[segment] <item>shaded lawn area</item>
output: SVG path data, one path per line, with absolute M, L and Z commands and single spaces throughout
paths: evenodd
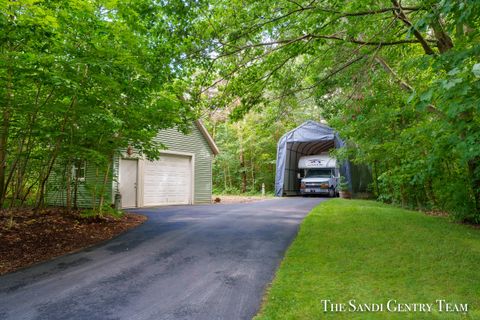
M 255 319 L 449 319 L 480 319 L 480 230 L 472 227 L 453 223 L 444 218 L 428 216 L 418 212 L 409 211 L 370 201 L 336 199 L 319 204 L 304 221 L 297 237 L 289 249 L 266 296 L 261 310 Z M 433 303 L 434 311 L 430 313 L 412 312 L 400 313 L 386 312 L 324 312 L 323 298 L 346 304 L 349 311 L 349 300 L 355 299 L 355 305 L 366 303 L 383 303 L 385 307 L 390 298 L 400 303 Z M 443 299 L 449 302 L 468 304 L 468 313 L 439 313 L 436 299 Z

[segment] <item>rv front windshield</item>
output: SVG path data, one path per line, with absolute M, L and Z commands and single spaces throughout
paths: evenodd
M 332 175 L 331 169 L 307 169 L 305 177 L 308 178 L 330 178 Z

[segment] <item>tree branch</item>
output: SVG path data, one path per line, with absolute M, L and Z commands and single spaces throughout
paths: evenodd
M 338 36 L 332 35 L 310 35 L 308 36 L 317 39 L 328 39 L 348 42 L 356 44 L 372 46 L 387 46 L 403 44 L 419 43 L 421 41 L 417 40 L 413 40 L 407 39 L 393 41 L 389 42 L 377 41 L 365 41 L 357 39 L 351 38 L 343 38 Z M 435 40 L 427 40 L 425 41 L 430 41 L 435 42 Z
M 375 56 L 375 61 L 382 66 L 382 67 L 387 73 L 391 74 L 394 78 L 400 85 L 403 89 L 409 92 L 415 92 L 414 88 L 407 83 L 402 79 L 399 76 L 388 64 L 382 57 L 378 56 Z M 434 104 L 431 104 L 427 106 L 427 110 L 432 113 L 436 114 L 436 115 L 441 117 L 444 118 L 446 117 L 444 113 L 433 105 Z
M 338 36 L 332 35 L 321 35 L 307 34 L 305 35 L 291 39 L 283 39 L 274 41 L 258 43 L 247 45 L 240 47 L 235 50 L 219 55 L 218 58 L 229 56 L 248 49 L 260 47 L 264 47 L 277 45 L 282 44 L 285 46 L 293 43 L 305 40 L 316 39 L 323 39 L 341 41 L 362 45 L 367 46 L 381 46 L 379 47 L 404 44 L 408 44 L 421 43 L 420 40 L 409 39 L 397 40 L 388 42 L 378 41 L 365 41 L 357 39 L 351 38 L 343 38 Z M 437 43 L 436 40 L 427 39 L 423 41 L 433 42 Z
M 280 99 L 284 97 L 285 96 L 289 95 L 303 91 L 314 89 L 314 88 L 319 86 L 320 84 L 329 79 L 350 66 L 368 56 L 367 54 L 363 54 L 363 55 L 358 56 L 348 61 L 336 69 L 331 72 L 327 75 L 316 82 L 312 85 L 305 87 L 299 88 L 295 90 L 291 90 L 283 95 L 279 97 L 274 98 L 276 99 Z
M 413 92 L 414 90 L 411 86 L 398 76 L 398 75 L 387 63 L 383 58 L 377 55 L 376 57 L 375 55 L 375 61 L 388 73 L 392 75 L 394 79 L 398 82 L 403 89 L 410 92 Z
M 306 39 L 308 39 L 308 35 L 305 35 L 300 37 L 292 39 L 277 40 L 275 41 L 258 43 L 254 44 L 246 45 L 238 48 L 232 51 L 219 55 L 216 59 L 235 54 L 245 50 L 253 48 L 271 46 L 279 44 L 283 44 L 287 45 L 290 44 Z
M 421 34 L 413 25 L 410 21 L 406 16 L 398 0 L 391 0 L 395 8 L 393 12 L 396 17 L 403 21 L 405 25 L 406 25 L 412 29 L 415 36 L 421 44 L 426 54 L 430 55 L 434 55 L 435 53 L 431 47 L 429 45 L 427 41 Z
M 390 12 L 394 11 L 398 9 L 397 7 L 390 7 L 386 8 L 382 8 L 364 11 L 354 12 L 344 12 L 323 8 L 316 8 L 319 10 L 326 12 L 338 14 L 342 17 L 350 17 L 359 16 L 372 15 Z M 402 10 L 409 11 L 417 11 L 423 9 L 420 7 L 401 7 Z
M 355 12 L 345 12 L 337 11 L 332 9 L 324 8 L 313 6 L 314 0 L 304 7 L 295 1 L 288 1 L 299 7 L 294 10 L 288 12 L 280 16 L 278 16 L 254 25 L 233 39 L 228 42 L 235 41 L 245 36 L 245 35 L 255 31 L 266 25 L 285 19 L 292 15 L 297 13 L 301 13 L 307 11 L 320 11 L 337 14 L 339 15 L 331 21 L 335 21 L 343 17 L 350 17 L 372 15 L 380 14 L 388 12 L 393 12 L 394 10 L 398 10 L 398 7 L 394 7 L 382 8 L 370 10 Z M 422 9 L 422 7 L 399 7 L 405 11 L 417 11 Z M 230 45 L 227 43 L 219 42 L 224 46 Z

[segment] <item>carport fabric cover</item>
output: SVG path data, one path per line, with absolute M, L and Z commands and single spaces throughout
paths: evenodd
M 282 196 L 284 193 L 285 181 L 292 178 L 293 171 L 292 167 L 296 169 L 299 156 L 316 154 L 327 151 L 332 147 L 339 148 L 343 147 L 345 144 L 339 137 L 335 130 L 325 125 L 312 121 L 307 121 L 298 127 L 282 136 L 278 143 L 277 148 L 276 174 L 275 185 L 275 196 Z M 349 163 L 345 162 L 340 168 L 341 173 L 350 181 L 350 176 Z M 291 161 L 291 153 L 295 153 L 294 161 Z M 289 176 L 285 177 L 286 171 L 289 171 Z

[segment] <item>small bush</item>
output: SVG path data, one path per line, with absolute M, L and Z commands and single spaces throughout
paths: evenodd
M 91 209 L 85 210 L 80 214 L 82 218 L 96 218 L 104 216 L 109 216 L 118 219 L 123 217 L 124 216 L 124 212 L 111 207 L 112 206 L 104 205 L 100 211 L 100 209 L 92 210 Z

